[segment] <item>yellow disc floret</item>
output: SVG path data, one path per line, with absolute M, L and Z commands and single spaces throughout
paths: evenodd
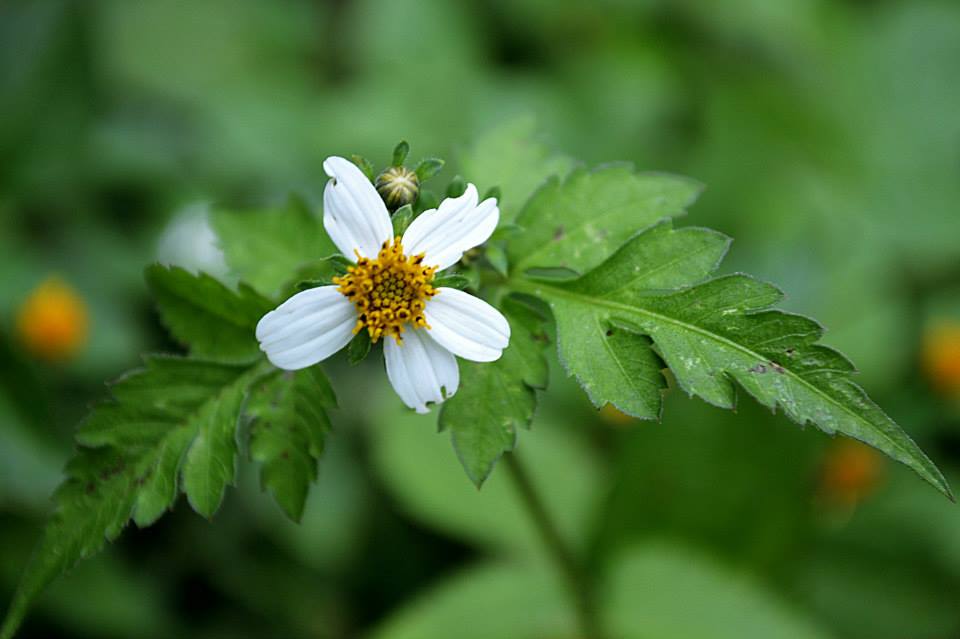
M 358 322 L 354 329 L 355 334 L 366 328 L 373 343 L 385 336 L 392 335 L 399 344 L 406 324 L 411 324 L 416 328 L 430 328 L 423 314 L 427 300 L 437 294 L 437 290 L 431 285 L 437 268 L 422 265 L 424 255 L 408 256 L 404 254 L 400 236 L 391 242 L 384 242 L 376 258 L 372 259 L 357 255 L 357 264 L 348 268 L 347 274 L 333 279 L 339 291 L 355 305 L 358 313 Z

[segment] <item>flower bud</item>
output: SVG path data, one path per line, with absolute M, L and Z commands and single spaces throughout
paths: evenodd
M 419 193 L 419 180 L 416 173 L 402 166 L 388 168 L 377 177 L 375 184 L 377 190 L 389 210 L 394 211 L 407 204 L 413 204 L 416 200 Z

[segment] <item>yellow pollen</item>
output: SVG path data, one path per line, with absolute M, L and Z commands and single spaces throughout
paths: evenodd
M 383 337 L 392 335 L 400 344 L 406 324 L 412 324 L 414 328 L 430 328 L 424 317 L 425 301 L 437 294 L 437 290 L 431 285 L 437 268 L 422 265 L 424 255 L 408 256 L 404 255 L 401 238 L 397 237 L 391 242 L 384 242 L 376 258 L 372 259 L 357 255 L 357 264 L 348 268 L 347 274 L 333 279 L 339 291 L 355 305 L 358 313 L 358 321 L 354 329 L 355 334 L 366 328 L 373 343 Z

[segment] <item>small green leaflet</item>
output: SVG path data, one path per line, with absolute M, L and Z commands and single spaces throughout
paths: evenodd
M 450 431 L 454 448 L 467 474 L 477 487 L 481 486 L 502 454 L 514 448 L 519 428 L 527 428 L 531 424 L 537 404 L 536 390 L 547 386 L 547 364 L 543 352 L 547 339 L 543 329 L 543 319 L 527 306 L 515 300 L 507 298 L 501 308 L 511 325 L 511 342 L 499 360 L 491 363 L 479 363 L 460 360 L 461 381 L 459 391 L 442 405 L 439 420 L 440 429 Z
M 768 408 L 780 408 L 798 424 L 814 423 L 826 433 L 842 433 L 871 445 L 916 471 L 919 475 L 952 499 L 950 490 L 938 469 L 895 422 L 883 413 L 850 378 L 855 369 L 843 355 L 818 343 L 823 329 L 811 319 L 770 309 L 783 296 L 777 288 L 740 274 L 700 282 L 712 272 L 725 253 L 730 240 L 711 230 L 692 228 L 675 230 L 664 222 L 633 238 L 601 265 L 574 281 L 545 282 L 515 279 L 515 287 L 548 302 L 556 319 L 559 356 L 568 373 L 575 376 L 597 406 L 610 402 L 626 413 L 653 420 L 659 417 L 663 387 L 661 357 L 686 392 L 721 407 L 734 408 L 736 400 L 735 382 Z
M 241 284 L 236 293 L 217 280 L 206 274 L 195 275 L 181 268 L 154 265 L 146 269 L 145 278 L 157 304 L 163 323 L 177 340 L 190 346 L 190 352 L 194 356 L 234 362 L 247 362 L 261 356 L 253 330 L 261 317 L 273 307 L 273 303 L 261 296 L 245 284 Z
M 310 484 L 317 479 L 317 463 L 324 447 L 324 440 L 331 426 L 325 409 L 336 406 L 336 400 L 329 383 L 316 366 L 296 372 L 276 371 L 259 381 L 252 390 L 246 411 L 247 416 L 252 420 L 250 432 L 250 453 L 252 458 L 261 464 L 261 484 L 264 489 L 269 490 L 286 514 L 294 521 L 300 521 Z
M 227 263 L 234 275 L 265 295 L 275 297 L 303 265 L 339 252 L 324 230 L 319 216 L 313 214 L 305 203 L 298 198 L 292 198 L 285 207 L 274 210 L 246 212 L 215 211 L 211 220 Z
M 608 257 L 639 229 L 645 228 L 665 218 L 680 215 L 696 198 L 702 189 L 700 184 L 688 178 L 663 174 L 637 173 L 628 165 L 610 165 L 590 170 L 579 168 L 564 179 L 552 178 L 532 196 L 515 221 L 523 230 L 511 236 L 508 248 L 508 257 L 512 268 L 521 273 L 532 268 L 564 268 L 583 273 L 595 267 Z

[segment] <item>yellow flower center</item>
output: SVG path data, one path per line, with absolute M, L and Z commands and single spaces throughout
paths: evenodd
M 398 343 L 402 342 L 401 334 L 408 323 L 416 327 L 430 328 L 423 314 L 427 300 L 437 294 L 437 290 L 431 285 L 437 268 L 422 265 L 424 255 L 408 256 L 404 254 L 400 236 L 391 242 L 384 242 L 376 258 L 372 259 L 359 256 L 357 264 L 348 268 L 347 274 L 333 279 L 339 291 L 355 305 L 358 313 L 358 321 L 354 329 L 355 334 L 366 328 L 373 343 L 384 336 L 392 335 Z

